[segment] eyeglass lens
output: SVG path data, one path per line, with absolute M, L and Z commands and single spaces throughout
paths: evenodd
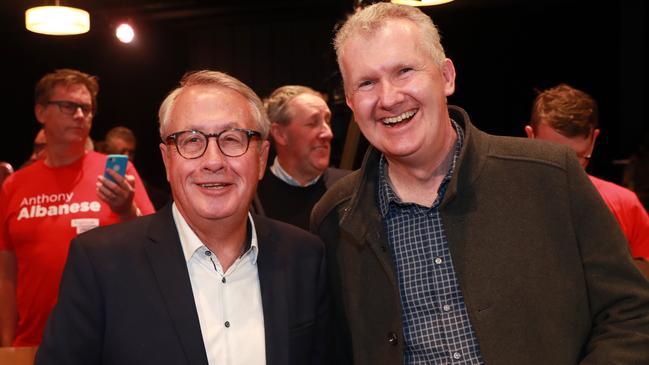
M 178 151 L 184 158 L 196 158 L 202 156 L 206 150 L 209 137 L 216 137 L 217 144 L 222 153 L 230 157 L 236 157 L 242 155 L 247 151 L 249 143 L 249 136 L 248 131 L 236 129 L 230 129 L 217 134 L 213 134 L 207 135 L 199 131 L 185 131 L 176 135 L 175 140 Z
M 81 109 L 84 116 L 88 116 L 92 111 L 91 105 L 85 104 L 79 104 L 74 102 L 68 101 L 49 101 L 48 104 L 55 104 L 59 107 L 60 111 L 66 114 L 70 115 L 74 115 L 79 107 Z

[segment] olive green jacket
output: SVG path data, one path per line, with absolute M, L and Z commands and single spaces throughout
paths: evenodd
M 472 126 L 466 113 L 459 108 L 449 107 L 450 116 L 465 130 L 465 142 L 440 208 L 454 265 L 469 315 L 486 364 L 544 365 L 581 364 L 649 364 L 649 285 L 632 263 L 625 239 L 616 222 L 569 149 L 538 141 L 488 135 Z M 344 178 L 325 194 L 312 212 L 311 229 L 325 241 L 333 303 L 337 364 L 353 363 L 360 365 L 402 364 L 404 347 L 399 291 L 384 224 L 377 203 L 377 176 L 380 153 L 370 148 L 360 169 Z

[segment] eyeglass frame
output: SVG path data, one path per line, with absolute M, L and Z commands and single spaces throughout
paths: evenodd
M 45 103 L 45 105 L 57 105 L 61 113 L 72 116 L 75 114 L 78 109 L 81 109 L 83 116 L 87 117 L 94 114 L 93 108 L 91 104 L 81 104 L 74 102 L 66 100 L 50 100 Z M 64 110 L 64 108 L 70 108 L 71 107 L 75 108 L 70 112 Z
M 227 157 L 240 157 L 248 152 L 252 138 L 256 137 L 261 138 L 261 132 L 249 129 L 241 128 L 229 128 L 217 133 L 205 133 L 199 130 L 193 129 L 179 131 L 169 134 L 164 140 L 167 145 L 173 143 L 176 148 L 176 150 L 181 157 L 191 160 L 201 158 L 207 150 L 211 138 L 214 137 L 220 152 Z M 176 142 L 177 137 L 184 133 L 197 133 L 205 137 L 206 142 L 202 152 L 197 157 L 188 157 L 184 156 Z M 219 142 L 219 137 L 223 134 L 231 131 L 237 131 L 245 133 L 247 140 L 246 146 L 243 152 L 237 155 L 231 155 L 224 152 Z

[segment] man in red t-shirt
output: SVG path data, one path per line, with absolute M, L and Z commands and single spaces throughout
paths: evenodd
M 111 224 L 152 213 L 153 208 L 134 167 L 129 163 L 124 177 L 110 170 L 114 182 L 102 177 L 107 156 L 84 149 L 97 106 L 96 99 L 99 87 L 95 77 L 75 70 L 63 69 L 46 75 L 37 83 L 35 91 L 35 116 L 43 127 L 47 141 L 45 159 L 39 160 L 15 173 L 5 181 L 0 192 L 0 346 L 34 346 L 39 345 L 47 318 L 56 301 L 60 279 L 67 256 L 70 240 L 78 234 L 98 226 Z
M 525 127 L 526 134 L 530 138 L 546 140 L 568 146 L 574 150 L 582 166 L 586 168 L 591 157 L 596 139 L 600 132 L 598 128 L 598 107 L 594 99 L 584 92 L 573 88 L 565 84 L 561 84 L 555 87 L 541 92 L 536 98 L 533 105 L 530 124 Z M 631 254 L 639 269 L 649 278 L 649 216 L 634 192 L 615 184 L 589 175 L 589 177 L 617 220 L 629 244 Z

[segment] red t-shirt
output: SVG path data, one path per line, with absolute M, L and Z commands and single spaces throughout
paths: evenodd
M 591 181 L 598 191 L 619 223 L 629 243 L 631 253 L 634 258 L 644 258 L 649 260 L 649 217 L 643 206 L 634 192 L 623 187 L 589 175 Z
M 68 166 L 52 168 L 39 161 L 18 171 L 7 178 L 0 191 L 0 250 L 14 251 L 17 262 L 17 291 L 16 295 L 18 318 L 14 346 L 37 346 L 40 342 L 46 321 L 57 299 L 59 284 L 71 240 L 77 235 L 94 227 L 118 223 L 120 219 L 96 193 L 97 176 L 103 174 L 106 159 L 106 155 L 90 151 L 82 158 Z M 135 202 L 142 215 L 154 213 L 154 209 L 137 172 L 129 161 L 126 173 L 135 176 Z

